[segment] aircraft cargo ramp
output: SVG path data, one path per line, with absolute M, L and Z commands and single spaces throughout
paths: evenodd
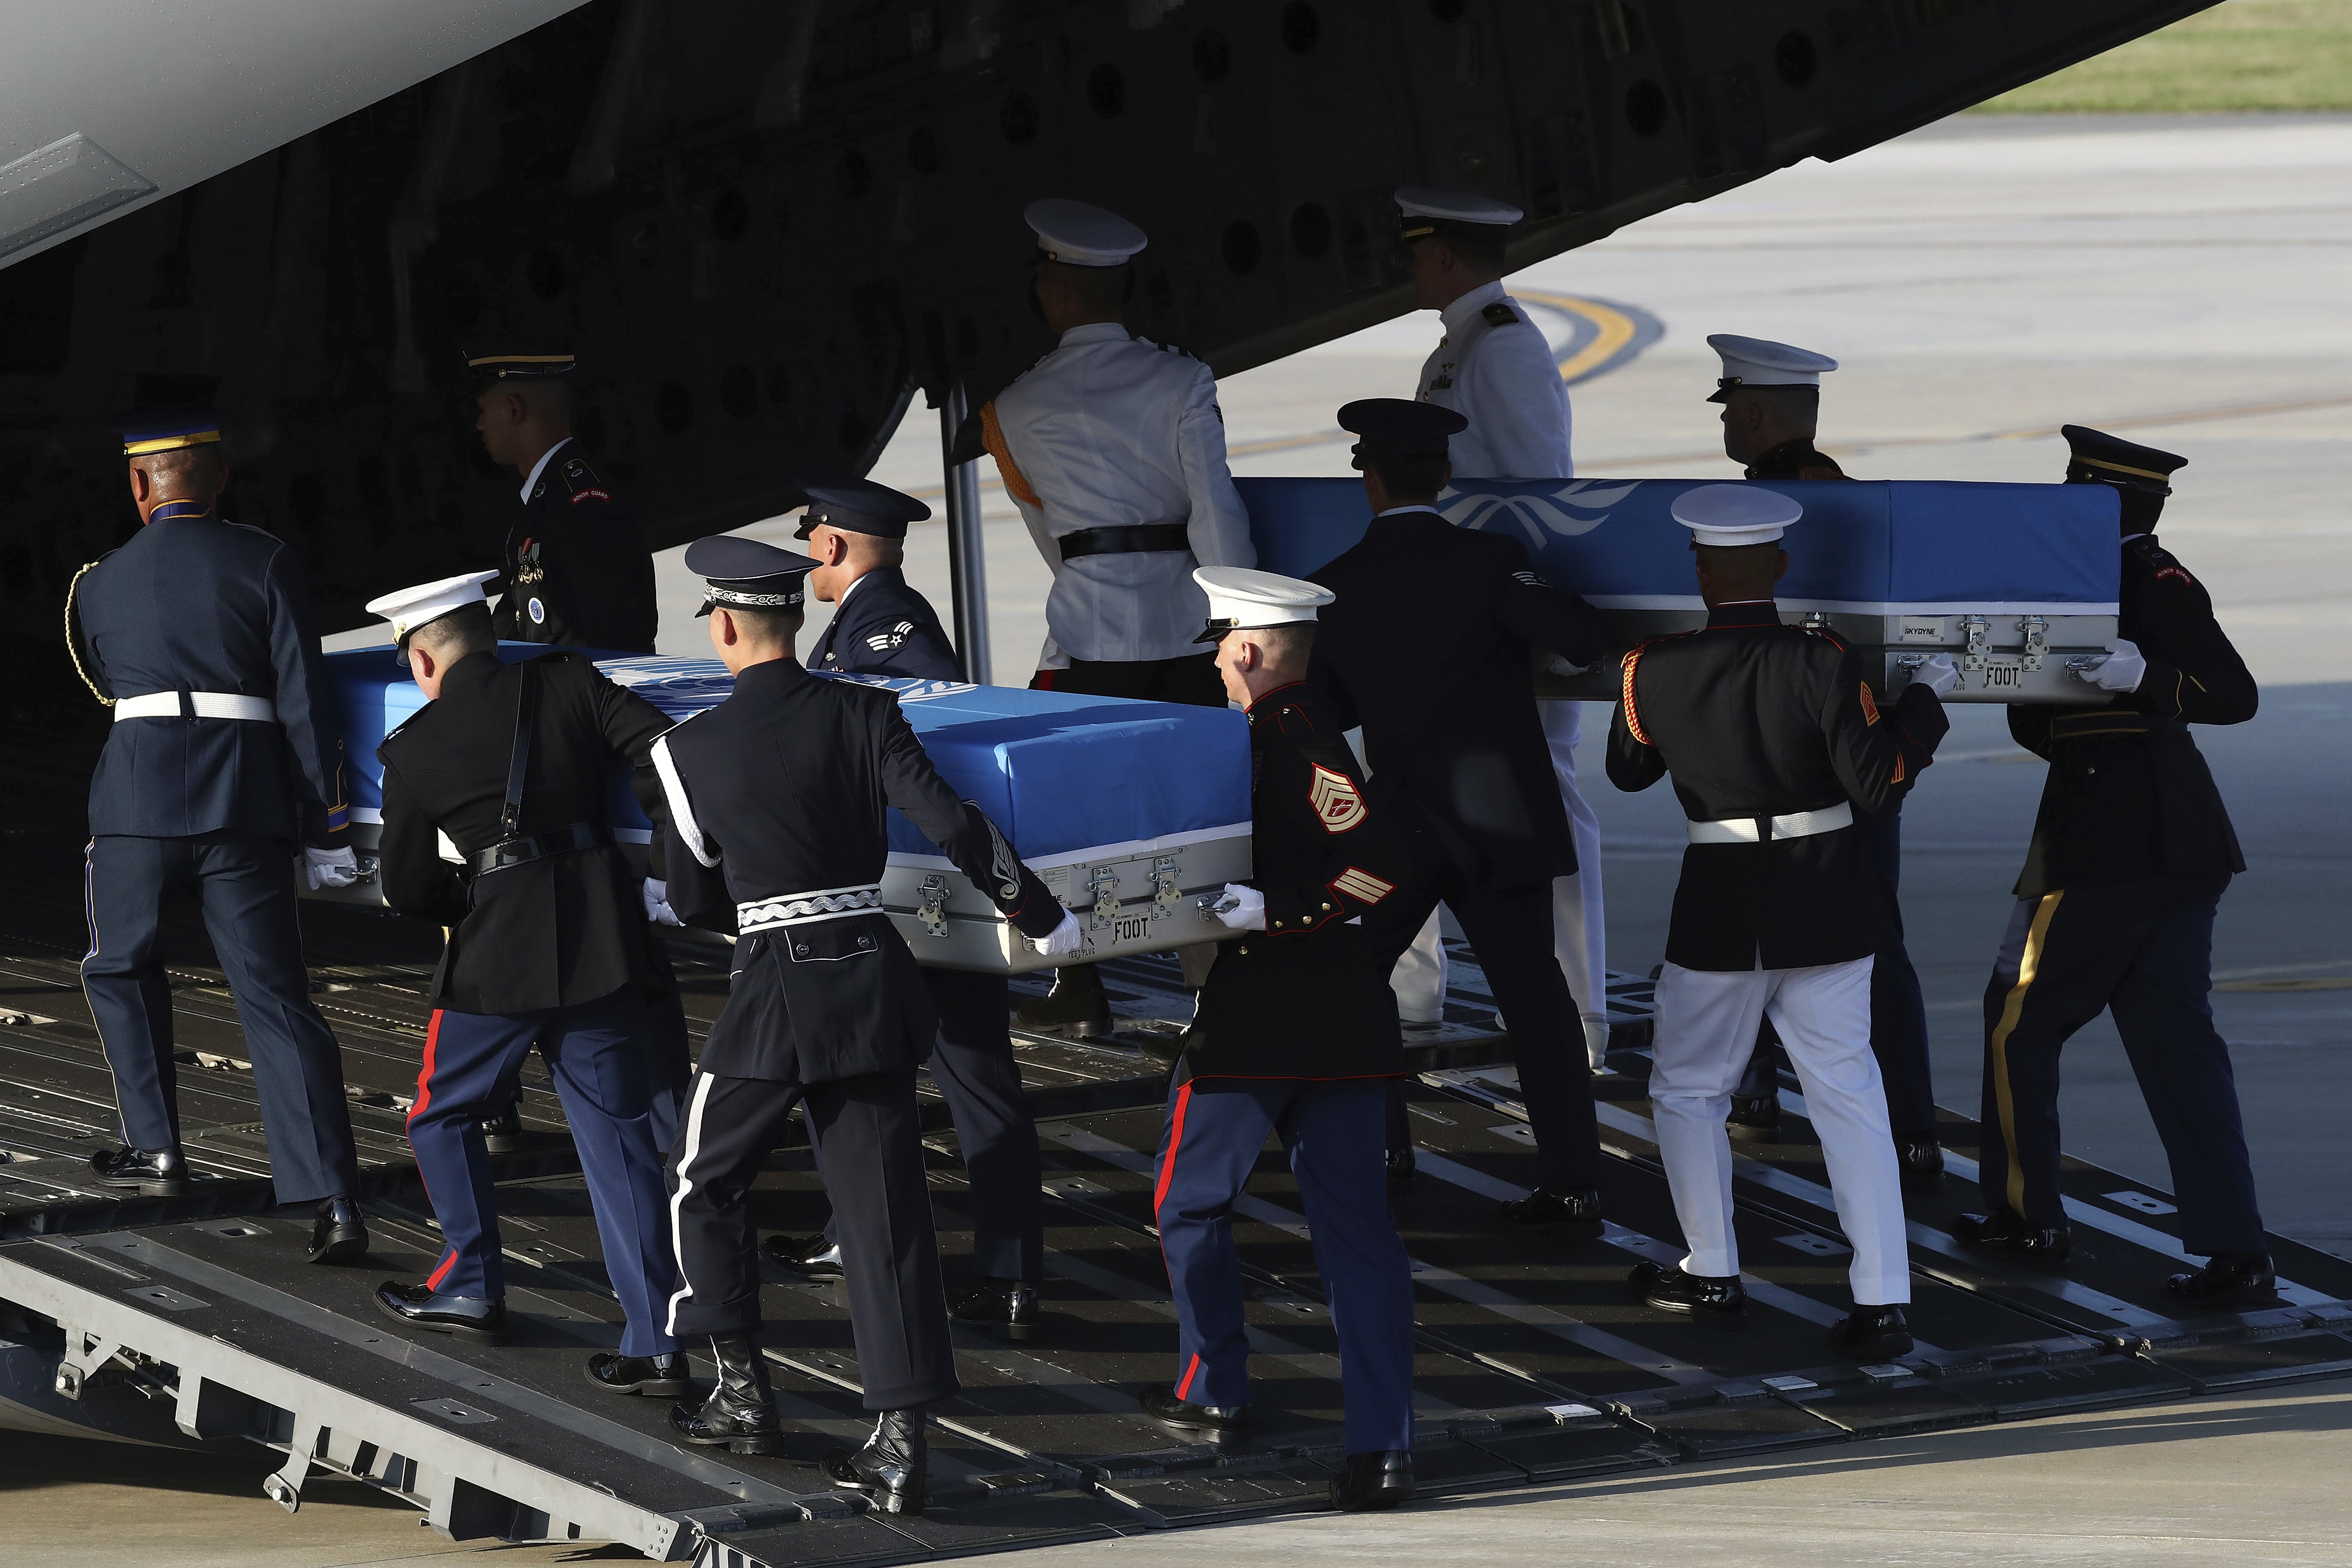
M 202 1177 L 188 1198 L 118 1200 L 84 1184 L 86 1155 L 113 1137 L 110 1083 L 74 975 L 82 925 L 62 853 L 20 855 L 0 927 L 0 1421 L 166 1444 L 265 1443 L 288 1456 L 266 1489 L 290 1510 L 309 1476 L 345 1476 L 408 1500 L 449 1538 L 615 1542 L 655 1558 L 723 1566 L 908 1562 L 1318 1506 L 1342 1448 L 1335 1342 L 1288 1170 L 1269 1154 L 1234 1215 L 1249 1286 L 1257 1431 L 1232 1447 L 1184 1442 L 1137 1411 L 1137 1387 L 1169 1375 L 1174 1324 L 1148 1201 L 1168 1047 L 1187 1005 L 1167 960 L 1119 961 L 1109 973 L 1122 1026 L 1104 1042 L 1022 1042 L 1044 1137 L 1049 1251 L 1045 1324 L 1026 1342 L 957 1330 L 963 1394 L 938 1408 L 931 1510 L 921 1519 L 884 1519 L 824 1481 L 815 1458 L 863 1432 L 849 1325 L 835 1288 L 772 1277 L 765 1291 L 768 1354 L 794 1448 L 781 1458 L 740 1458 L 670 1443 L 664 1400 L 613 1398 L 589 1387 L 580 1365 L 618 1332 L 584 1192 L 551 1090 L 533 1063 L 522 1093 L 530 1148 L 499 1163 L 514 1334 L 499 1350 L 404 1332 L 374 1311 L 373 1285 L 424 1273 L 439 1244 L 399 1130 L 421 1048 L 430 938 L 377 914 L 306 909 L 319 1001 L 344 1043 L 374 1247 L 368 1268 L 323 1270 L 302 1262 L 308 1212 L 272 1208 L 250 1077 L 218 973 L 193 963 L 173 969 L 189 1152 Z M 1843 1310 L 1844 1248 L 1799 1095 L 1779 1142 L 1739 1146 L 1738 1222 L 1753 1300 L 1745 1331 L 1704 1330 L 1643 1306 L 1622 1284 L 1632 1262 L 1680 1252 L 1644 1100 L 1647 983 L 1612 981 L 1613 1072 L 1601 1079 L 1610 1229 L 1593 1242 L 1517 1234 L 1495 1212 L 1531 1178 L 1532 1151 L 1474 961 L 1457 949 L 1451 1021 L 1417 1037 L 1421 1174 L 1392 1204 L 1417 1271 L 1416 1468 L 1426 1494 L 1490 1489 L 2187 1394 L 2352 1369 L 2352 1263 L 2274 1237 L 2283 1292 L 2275 1310 L 2172 1321 L 2159 1286 L 2180 1255 L 2166 1198 L 2085 1163 L 2068 1167 L 2076 1253 L 2063 1273 L 1966 1253 L 1949 1238 L 1952 1215 L 1973 1201 L 1974 1124 L 1947 1112 L 1948 1192 L 1910 1207 L 1917 1352 L 1888 1366 L 1825 1365 L 1824 1328 Z M 754 1200 L 761 1228 L 812 1232 L 824 1214 L 807 1151 L 779 1149 Z M 970 1198 L 944 1115 L 933 1115 L 933 1194 L 951 1278 L 965 1247 Z M 711 951 L 679 945 L 694 1018 L 714 1016 L 725 977 Z

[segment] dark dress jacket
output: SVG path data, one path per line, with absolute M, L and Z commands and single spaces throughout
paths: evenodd
M 307 577 L 295 550 L 264 531 L 207 516 L 155 522 L 85 570 L 68 594 L 68 630 L 85 674 L 104 695 L 117 700 L 169 691 L 238 694 L 275 700 L 277 722 L 220 718 L 138 717 L 113 723 L 91 782 L 89 810 L 91 835 L 179 837 L 225 831 L 322 845 L 345 824 L 340 715 L 320 653 Z
M 1530 646 L 1589 664 L 1601 645 L 1596 611 L 1531 570 L 1524 546 L 1507 535 L 1456 528 L 1433 509 L 1413 507 L 1374 517 L 1360 542 L 1310 576 L 1337 595 L 1320 613 L 1308 682 L 1339 728 L 1362 727 L 1372 803 L 1407 807 L 1437 837 L 1473 890 L 1517 887 L 1575 871 L 1575 851 L 1533 692 Z
M 1319 709 L 1302 684 L 1266 693 L 1248 710 L 1253 768 L 1253 875 L 1248 881 L 1265 895 L 1268 929 L 1221 942 L 1176 1069 L 1176 1079 L 1343 1079 L 1400 1076 L 1406 1070 L 1393 994 L 1372 955 L 1360 917 L 1397 892 L 1406 877 L 1410 852 L 1384 810 L 1370 805 L 1355 759 L 1335 721 Z
M 519 1014 L 591 1002 L 627 986 L 665 990 L 669 979 L 651 955 L 639 878 L 618 846 L 569 851 L 469 878 L 439 853 L 436 830 L 467 856 L 499 842 L 522 667 L 486 651 L 467 656 L 446 670 L 440 697 L 412 716 L 383 742 L 382 887 L 394 910 L 443 924 L 450 932 L 430 998 L 436 1006 L 470 1014 Z M 657 825 L 665 805 L 649 761 L 650 747 L 672 721 L 653 704 L 611 682 L 584 657 L 564 651 L 532 658 L 539 695 L 519 837 L 535 837 L 581 823 L 610 825 L 610 782 L 616 766 L 635 766 L 638 795 Z
M 1800 439 L 1782 443 L 1761 454 L 1745 468 L 1744 477 L 1751 480 L 1814 481 L 1849 479 L 1835 460 L 1817 449 L 1810 440 Z
M 747 667 L 728 700 L 671 730 L 654 748 L 671 806 L 663 835 L 670 904 L 686 923 L 734 935 L 740 905 L 798 903 L 809 913 L 826 913 L 822 900 L 848 904 L 844 914 L 744 934 L 737 943 L 733 989 L 698 1060 L 704 1071 L 719 1076 L 807 1084 L 912 1068 L 929 1056 L 938 1019 L 907 943 L 877 906 L 858 907 L 866 890 L 880 883 L 887 860 L 886 806 L 901 811 L 1027 937 L 1050 934 L 1066 912 L 982 810 L 958 798 L 935 770 L 891 691 L 814 676 L 787 659 Z
M 493 616 L 500 639 L 640 653 L 654 652 L 658 616 L 652 558 L 634 510 L 573 444 L 563 445 L 547 463 L 502 547 L 502 598 Z
M 2210 595 L 2150 533 L 2123 543 L 2118 634 L 2138 646 L 2148 665 L 2138 689 L 2096 708 L 2014 704 L 2007 710 L 2013 738 L 2051 763 L 2028 855 L 2015 890 L 2021 897 L 2159 877 L 2221 878 L 2246 868 L 2242 851 L 2211 774 L 2187 726 L 2191 723 L 2233 724 L 2253 718 L 2260 700 L 2254 680 L 2214 616 Z
M 1643 790 L 1669 773 L 1687 819 L 1705 822 L 1777 816 L 1850 805 L 1871 812 L 1891 812 L 1926 768 L 1949 725 L 1939 700 L 1923 686 L 1907 686 L 1891 708 L 1877 704 L 1859 660 L 1834 635 L 1784 626 L 1771 601 L 1717 606 L 1703 630 L 1648 641 L 1627 654 L 1609 739 L 1607 774 L 1621 790 Z M 1665 957 L 1684 968 L 1717 971 L 1805 967 L 1842 963 L 1876 952 L 1894 938 L 1894 912 L 1861 826 L 1757 843 L 1689 844 L 1674 902 Z
M 883 566 L 857 577 L 806 661 L 810 669 L 946 680 L 961 679 L 952 646 L 929 602 L 907 584 L 900 568 Z

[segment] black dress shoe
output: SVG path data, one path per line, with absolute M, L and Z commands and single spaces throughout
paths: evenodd
M 312 1235 L 305 1249 L 309 1261 L 315 1264 L 347 1266 L 364 1261 L 370 1242 L 364 1220 L 353 1199 L 339 1196 L 321 1200 L 317 1208 Z
M 673 1406 L 668 1421 L 682 1441 L 697 1446 L 723 1447 L 737 1454 L 773 1455 L 783 1451 L 784 1439 L 773 1404 L 766 1363 L 751 1335 L 714 1337 L 711 1347 L 719 1367 L 719 1384 L 700 1406 L 681 1403 Z
M 599 1352 L 590 1357 L 584 1367 L 589 1383 L 609 1393 L 677 1398 L 692 1394 L 692 1382 L 688 1357 L 681 1350 L 652 1357 L 627 1356 L 613 1352 Z
M 1171 1384 L 1157 1384 L 1145 1386 L 1139 1400 L 1143 1412 L 1166 1425 L 1181 1430 L 1197 1431 L 1227 1437 L 1244 1431 L 1251 1423 L 1250 1407 L 1246 1405 L 1233 1406 L 1213 1406 L 1196 1405 L 1177 1396 Z
M 90 1158 L 89 1165 L 99 1184 L 110 1188 L 135 1189 L 143 1196 L 178 1196 L 185 1194 L 190 1181 L 184 1155 L 178 1148 L 148 1151 L 125 1148 L 100 1152 Z
M 922 1515 L 926 1500 L 927 1442 L 922 1411 L 919 1408 L 879 1412 L 874 1431 L 864 1445 L 855 1450 L 837 1447 L 827 1454 L 821 1468 L 835 1482 L 868 1491 L 878 1512 L 910 1517 Z
M 1329 1494 L 1334 1508 L 1345 1511 L 1383 1510 L 1395 1508 L 1412 1498 L 1415 1490 L 1411 1450 L 1391 1450 L 1347 1455 L 1344 1470 L 1330 1482 Z
M 1727 1135 L 1734 1140 L 1764 1142 L 1776 1140 L 1781 1114 L 1780 1102 L 1776 1094 L 1757 1099 L 1733 1095 L 1726 1123 Z
M 815 1237 L 769 1236 L 762 1241 L 761 1250 L 766 1259 L 792 1272 L 811 1279 L 839 1279 L 844 1274 L 839 1246 L 821 1234 Z
M 1411 1146 L 1399 1150 L 1387 1151 L 1385 1171 L 1387 1183 L 1393 1186 L 1402 1186 L 1411 1184 L 1416 1174 L 1417 1165 L 1415 1151 Z
M 1582 1236 L 1601 1236 L 1604 1228 L 1598 1189 L 1566 1189 L 1537 1188 L 1525 1198 L 1503 1203 L 1502 1213 L 1508 1223 L 1526 1228 Z
M 1864 1306 L 1857 1304 L 1853 1311 L 1832 1327 L 1828 1339 L 1832 1350 L 1860 1362 L 1881 1363 L 1911 1352 L 1915 1346 L 1905 1314 L 1898 1305 Z
M 1911 1195 L 1932 1196 L 1941 1193 L 1945 1167 L 1942 1152 L 1935 1134 L 1899 1137 L 1895 1141 L 1902 1192 Z
M 2165 1287 L 2168 1295 L 2179 1302 L 2206 1307 L 2218 1307 L 2246 1304 L 2276 1304 L 2275 1266 L 2267 1253 L 2228 1253 L 2213 1255 L 2203 1267 L 2192 1272 L 2170 1276 Z
M 1696 1277 L 1680 1269 L 1646 1260 L 1636 1265 L 1628 1277 L 1629 1283 L 1651 1307 L 1690 1315 L 1694 1321 L 1722 1323 L 1743 1321 L 1747 1293 L 1739 1279 Z
M 493 1153 L 508 1153 L 519 1152 L 524 1147 L 525 1136 L 520 1121 L 519 1102 L 509 1102 L 498 1116 L 482 1119 L 480 1125 L 487 1152 Z
M 386 1280 L 375 1290 L 374 1300 L 383 1314 L 411 1328 L 446 1333 L 473 1343 L 491 1346 L 503 1342 L 507 1318 L 502 1300 L 441 1295 L 425 1285 L 405 1286 Z
M 1036 1288 L 1031 1281 L 988 1279 L 951 1300 L 949 1315 L 957 1321 L 992 1329 L 1017 1342 L 1028 1339 L 1040 1321 L 1040 1311 Z
M 1101 978 L 1096 963 L 1078 963 L 1057 967 L 1050 994 L 1025 1003 L 1011 1015 L 1011 1026 L 1024 1032 L 1072 1038 L 1110 1034 L 1113 1021 Z
M 2053 1263 L 2063 1262 L 2071 1252 L 2071 1236 L 2066 1226 L 2035 1227 L 2013 1211 L 2004 1207 L 1988 1215 L 1963 1214 L 1954 1222 L 1953 1234 L 1958 1240 L 1972 1246 L 2016 1254 Z

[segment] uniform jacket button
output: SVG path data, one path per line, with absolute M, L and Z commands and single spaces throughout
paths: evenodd
M 797 956 L 805 957 L 810 955 L 811 950 L 807 944 L 803 943 L 795 945 L 795 952 Z

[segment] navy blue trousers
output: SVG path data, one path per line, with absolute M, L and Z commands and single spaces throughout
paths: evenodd
M 1892 1132 L 1897 1138 L 1937 1135 L 1938 1127 L 1922 988 L 1906 945 L 1899 903 L 1901 811 L 1877 815 L 1857 809 L 1853 817 L 1874 854 L 1894 922 L 1892 940 L 1875 954 L 1871 984 L 1871 1046 L 1881 1073 Z M 1733 1092 L 1747 1098 L 1768 1098 L 1777 1093 L 1778 1042 L 1767 1022 L 1748 1068 Z
M 1197 1404 L 1229 1407 L 1249 1402 L 1243 1283 L 1230 1218 L 1269 1131 L 1279 1134 L 1304 1200 L 1317 1264 L 1339 1342 L 1347 1448 L 1351 1454 L 1411 1448 L 1414 1336 L 1410 1263 L 1388 1211 L 1384 1175 L 1385 1085 L 1380 1080 L 1208 1079 L 1174 1088 L 1158 1159 L 1155 1214 L 1180 1321 L 1176 1394 Z
M 280 839 L 216 832 L 191 837 L 97 837 L 87 847 L 85 886 L 90 946 L 81 966 L 84 988 L 114 1079 L 125 1143 L 148 1151 L 179 1146 L 171 996 L 158 941 L 163 906 L 174 892 L 194 892 L 234 998 L 261 1108 L 277 1198 L 288 1204 L 354 1194 L 359 1181 L 338 1042 L 310 1000 L 298 920 L 291 847 Z
M 953 1119 L 971 1189 L 974 1271 L 983 1279 L 1038 1281 L 1044 1275 L 1042 1170 L 1035 1124 L 1024 1094 L 1009 1033 L 1010 988 L 1003 975 L 925 967 L 923 973 L 940 1021 L 929 1070 Z M 829 1216 L 824 1235 L 838 1241 L 837 1224 Z M 820 1135 L 810 1122 L 812 1147 Z
M 521 1062 L 535 1043 L 547 1061 L 583 1166 L 610 1283 L 626 1315 L 621 1352 L 640 1357 L 666 1353 L 678 1344 L 665 1330 L 663 1313 L 677 1278 L 653 1106 L 659 1074 L 647 1007 L 635 993 L 625 991 L 578 1006 L 512 1015 L 478 1015 L 438 1009 L 432 1016 L 408 1135 L 447 1247 L 427 1283 L 437 1291 L 461 1297 L 501 1299 L 505 1287 L 494 1193 L 480 1122 L 487 1109 L 510 1102 Z
M 2157 879 L 2021 899 L 1984 998 L 1986 1040 L 1979 1182 L 1983 1193 L 2039 1227 L 2064 1226 L 2058 1108 L 2060 1048 L 2077 1029 L 2109 1010 L 2168 1157 L 2186 1251 L 2200 1255 L 2267 1251 L 2226 1043 L 2213 1026 L 2210 1002 L 2211 929 L 2227 876 L 2200 879 Z

